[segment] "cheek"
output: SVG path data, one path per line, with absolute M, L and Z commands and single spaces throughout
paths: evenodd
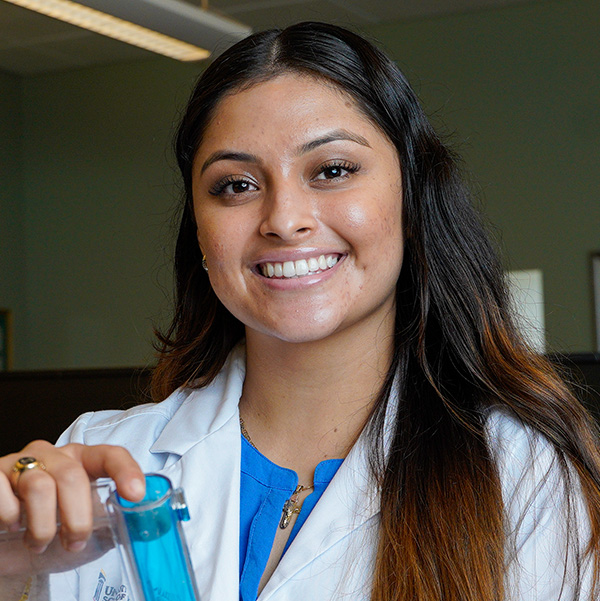
M 197 236 L 199 244 L 211 264 L 216 265 L 223 263 L 235 252 L 235 244 L 236 240 L 240 239 L 240 233 L 236 231 L 232 226 L 231 221 L 216 219 L 210 214 L 196 212 L 196 218 L 198 226 L 197 231 Z
M 382 195 L 373 196 L 372 200 L 358 199 L 354 202 L 347 202 L 340 209 L 338 219 L 344 224 L 356 245 L 360 245 L 363 251 L 371 249 L 380 253 L 387 248 L 386 254 L 397 254 L 403 248 L 402 221 L 402 208 L 399 194 L 392 194 L 388 191 Z
M 365 206 L 358 203 L 349 204 L 344 208 L 343 215 L 343 219 L 349 227 L 355 230 L 363 229 L 368 225 L 372 218 Z

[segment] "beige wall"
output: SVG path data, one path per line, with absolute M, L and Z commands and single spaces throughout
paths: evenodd
M 107 66 L 19 79 L 0 74 L 0 155 L 2 159 L 0 177 L 0 305 L 13 306 L 18 314 L 16 368 L 144 365 L 151 360 L 152 325 L 169 315 L 171 220 L 177 197 L 176 176 L 169 146 L 174 122 L 199 68 L 155 58 L 146 62 Z M 445 121 L 466 158 L 491 220 L 499 226 L 511 269 L 541 268 L 544 272 L 551 347 L 571 351 L 593 350 L 592 309 L 587 254 L 600 249 L 598 147 L 600 128 L 598 115 L 600 50 L 597 39 L 600 5 L 596 0 L 565 0 L 371 29 L 367 33 L 381 40 L 417 87 L 435 121 Z M 10 116 L 21 113 L 22 122 Z

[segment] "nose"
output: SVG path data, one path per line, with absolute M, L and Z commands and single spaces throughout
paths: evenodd
M 271 190 L 264 202 L 264 213 L 260 228 L 261 235 L 268 238 L 278 238 L 285 241 L 289 241 L 306 237 L 316 228 L 317 222 L 313 200 L 307 192 L 298 188 L 281 187 Z

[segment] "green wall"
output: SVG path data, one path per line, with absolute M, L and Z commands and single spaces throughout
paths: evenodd
M 152 326 L 168 318 L 171 282 L 172 218 L 179 194 L 169 145 L 176 117 L 200 68 L 159 59 L 142 62 L 99 67 L 18 79 L 0 74 L 0 154 L 2 158 L 0 178 L 0 304 L 13 307 L 17 316 L 15 368 L 38 368 L 143 365 L 152 361 Z M 467 162 L 491 221 L 498 226 L 510 269 L 540 268 L 544 272 L 549 340 L 552 348 L 570 351 L 592 351 L 593 332 L 589 253 L 600 248 L 600 216 L 598 158 L 600 81 L 598 77 L 600 5 L 596 0 L 562 0 L 368 29 L 365 33 L 381 41 L 417 88 L 435 122 L 445 122 Z
M 0 308 L 10 308 L 13 313 L 15 331 L 22 332 L 25 325 L 26 300 L 24 214 L 21 165 L 22 113 L 21 82 L 19 78 L 0 72 Z M 26 338 L 20 335 L 14 345 L 15 352 L 19 358 L 26 354 Z
M 26 212 L 27 294 L 31 302 L 28 318 L 29 353 L 20 360 L 21 366 L 39 368 L 143 365 L 152 360 L 152 329 L 169 306 L 165 298 L 171 286 L 169 262 L 172 218 L 177 196 L 169 147 L 177 107 L 183 105 L 199 67 L 181 66 L 164 59 L 147 62 L 94 68 L 27 78 L 23 82 L 23 104 L 24 192 Z
M 542 269 L 544 278 L 547 338 L 551 348 L 569 351 L 592 351 L 594 344 L 590 252 L 600 251 L 600 168 L 598 160 L 600 145 L 600 3 L 596 0 L 570 0 L 534 4 L 375 29 L 374 34 L 408 74 L 435 119 L 442 117 L 479 187 L 486 214 L 499 229 L 509 269 Z

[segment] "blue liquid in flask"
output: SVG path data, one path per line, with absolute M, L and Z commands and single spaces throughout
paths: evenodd
M 189 515 L 180 489 L 174 491 L 168 478 L 157 474 L 148 474 L 146 478 L 146 494 L 142 501 L 135 503 L 125 500 L 115 493 L 115 498 L 123 516 L 131 545 L 131 551 L 141 583 L 145 601 L 201 601 L 193 583 L 193 574 L 182 532 L 180 522 L 189 520 Z

